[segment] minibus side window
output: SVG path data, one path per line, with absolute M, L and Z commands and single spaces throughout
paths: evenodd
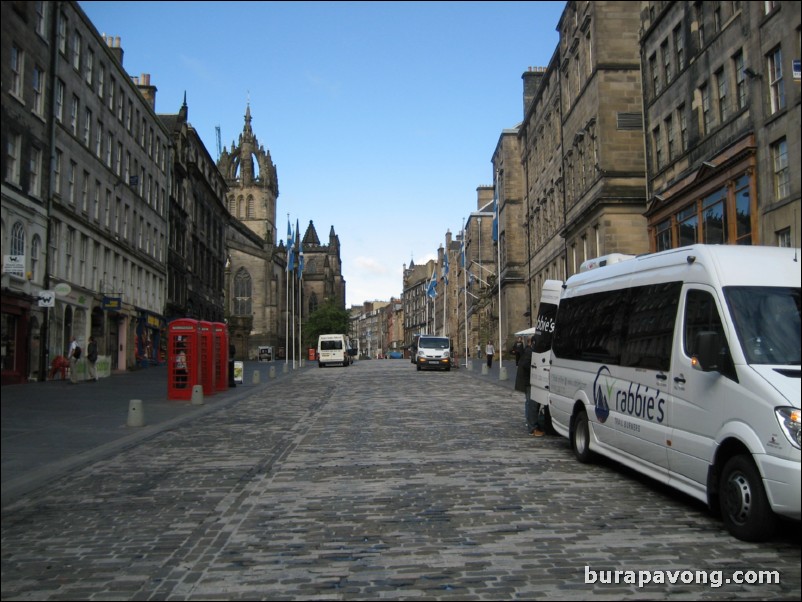
M 630 305 L 626 313 L 628 317 L 628 324 L 621 357 L 621 365 L 626 366 L 666 371 L 670 370 L 671 350 L 678 305 L 682 286 L 681 282 L 665 283 L 636 287 L 631 290 Z
M 737 380 L 727 341 L 721 319 L 714 298 L 709 292 L 691 288 L 687 293 L 685 308 L 684 324 L 683 347 L 685 354 L 689 357 L 694 356 L 697 352 L 696 346 L 697 334 L 712 332 L 717 335 L 720 348 L 718 364 L 716 368 L 720 373 L 730 378 Z

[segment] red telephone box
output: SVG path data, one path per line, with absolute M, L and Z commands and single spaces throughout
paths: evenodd
M 201 366 L 200 383 L 203 387 L 203 392 L 205 396 L 210 396 L 216 394 L 215 371 L 215 364 L 216 348 L 214 342 L 214 338 L 213 323 L 206 321 L 199 321 Z
M 214 337 L 214 341 L 216 349 L 216 361 L 215 365 L 216 391 L 226 391 L 228 388 L 228 336 L 227 327 L 225 323 L 213 322 Z
M 200 383 L 200 337 L 198 321 L 193 319 L 179 319 L 170 323 L 168 329 L 168 399 L 175 400 L 191 400 L 193 386 Z

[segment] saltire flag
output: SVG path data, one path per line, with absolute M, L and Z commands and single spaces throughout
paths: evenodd
M 298 277 L 301 279 L 304 268 L 304 256 L 302 244 L 299 244 L 299 248 L 298 271 Z
M 436 277 L 436 269 L 433 269 L 432 277 L 427 288 L 427 293 L 426 291 L 427 296 L 434 298 L 436 295 L 437 278 Z
M 442 277 L 446 285 L 448 284 L 449 264 L 447 249 L 444 255 L 444 260 L 442 273 Z
M 464 241 L 465 234 L 463 230 L 463 235 L 460 246 L 460 267 L 463 268 L 465 267 L 465 239 Z

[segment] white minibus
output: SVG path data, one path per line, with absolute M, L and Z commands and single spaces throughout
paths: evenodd
M 778 515 L 800 520 L 800 249 L 767 247 L 696 245 L 638 257 L 570 277 L 562 293 L 555 326 L 549 384 L 549 401 L 553 428 L 569 439 L 576 458 L 586 463 L 595 451 L 710 504 L 711 509 L 720 511 L 726 527 L 737 538 L 754 542 L 771 536 Z
M 352 363 L 352 358 L 349 338 L 345 335 L 341 334 L 319 334 L 317 349 L 317 358 L 319 367 L 323 367 L 327 365 L 338 365 L 346 367 Z

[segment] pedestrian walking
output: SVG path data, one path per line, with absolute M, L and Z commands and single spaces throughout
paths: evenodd
M 494 347 L 491 341 L 488 341 L 485 351 L 486 356 L 487 360 L 487 364 L 488 368 L 492 368 L 493 357 L 495 353 Z
M 87 350 L 87 360 L 88 380 L 91 382 L 97 382 L 96 363 L 98 356 L 98 350 L 96 341 L 94 337 L 90 335 Z
M 518 366 L 525 347 L 522 336 L 519 336 L 513 346 L 511 352 L 515 359 L 516 366 Z
M 70 367 L 70 384 L 77 384 L 77 364 L 81 354 L 81 349 L 76 340 L 74 335 L 70 337 L 70 342 L 68 356 Z

